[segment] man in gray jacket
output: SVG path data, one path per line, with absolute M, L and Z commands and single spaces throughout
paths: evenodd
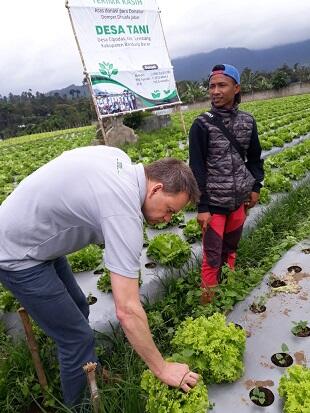
M 138 276 L 140 265 L 140 256 L 143 244 L 143 218 L 152 224 L 170 220 L 172 214 L 183 208 L 189 201 L 196 202 L 199 197 L 199 191 L 194 177 L 189 167 L 183 162 L 170 158 L 159 160 L 145 167 L 141 164 L 133 165 L 127 155 L 117 148 L 99 146 L 74 149 L 63 154 L 45 165 L 23 180 L 10 196 L 0 205 L 0 280 L 15 296 L 41 328 L 56 341 L 59 356 L 62 386 L 65 403 L 70 407 L 77 402 L 87 382 L 82 367 L 86 362 L 96 362 L 97 358 L 94 349 L 94 336 L 88 322 L 89 308 L 86 298 L 79 287 L 64 255 L 78 250 L 91 243 L 105 244 L 105 266 L 110 270 L 112 287 L 117 316 L 130 343 L 156 376 L 165 383 L 187 391 L 197 383 L 198 375 L 190 370 L 186 364 L 166 362 L 153 342 L 146 316 L 139 298 Z
M 235 263 L 237 249 L 246 217 L 246 210 L 253 207 L 258 202 L 261 185 L 264 175 L 260 144 L 258 138 L 256 123 L 252 115 L 237 109 L 240 102 L 240 75 L 236 68 L 227 64 L 222 64 L 214 66 L 209 77 L 209 90 L 212 107 L 211 111 L 201 115 L 195 120 L 191 128 L 189 138 L 189 146 L 190 166 L 198 183 L 201 194 L 198 210 L 197 219 L 203 230 L 203 258 L 201 274 L 202 302 L 205 303 L 211 300 L 214 292 L 212 288 L 217 286 L 220 280 L 222 266 L 226 262 L 233 270 Z

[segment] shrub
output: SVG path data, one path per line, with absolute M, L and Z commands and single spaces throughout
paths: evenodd
M 278 390 L 280 396 L 285 398 L 284 413 L 305 413 L 310 411 L 310 369 L 299 365 L 295 365 L 286 369 L 286 374 L 281 377 Z

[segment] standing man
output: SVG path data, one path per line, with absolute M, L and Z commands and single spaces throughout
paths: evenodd
M 196 118 L 191 128 L 189 136 L 189 148 L 190 166 L 196 178 L 201 194 L 198 210 L 197 219 L 203 230 L 203 257 L 201 275 L 201 286 L 203 290 L 201 299 L 202 303 L 210 302 L 214 294 L 212 288 L 217 286 L 220 281 L 222 265 L 226 262 L 232 270 L 235 264 L 236 252 L 246 217 L 246 210 L 255 206 L 259 199 L 259 194 L 264 176 L 261 148 L 258 137 L 256 122 L 252 115 L 237 109 L 240 102 L 240 76 L 238 70 L 233 66 L 226 64 L 221 64 L 213 67 L 209 77 L 209 87 L 212 109 Z
M 98 361 L 94 349 L 94 336 L 88 322 L 89 308 L 86 298 L 79 287 L 64 256 L 91 243 L 105 243 L 105 266 L 111 271 L 111 281 L 117 316 L 129 341 L 154 374 L 166 384 L 188 391 L 197 383 L 198 375 L 190 370 L 186 364 L 170 363 L 165 361 L 153 341 L 149 328 L 147 318 L 139 299 L 138 274 L 140 266 L 140 256 L 143 244 L 143 217 L 152 224 L 170 220 L 172 215 L 184 207 L 189 201 L 198 202 L 199 191 L 194 177 L 189 167 L 183 162 L 170 158 L 159 160 L 145 167 L 141 164 L 133 165 L 127 155 L 117 148 L 99 146 L 79 148 L 69 151 L 48 163 L 23 180 L 11 195 L 0 205 L 0 280 L 14 295 L 38 324 L 57 344 L 60 365 L 62 386 L 65 402 L 69 407 L 77 403 L 86 385 L 86 377 L 82 368 L 85 363 Z

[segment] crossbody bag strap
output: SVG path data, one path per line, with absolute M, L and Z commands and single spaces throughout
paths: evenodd
M 241 157 L 244 162 L 245 160 L 245 153 L 243 149 L 239 143 L 234 135 L 227 129 L 223 123 L 220 118 L 210 112 L 205 112 L 199 116 L 200 120 L 202 117 L 206 122 L 214 125 L 220 129 L 224 135 L 230 142 L 232 145 L 237 151 Z

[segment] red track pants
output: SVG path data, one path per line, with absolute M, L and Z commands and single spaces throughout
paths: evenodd
M 244 205 L 242 204 L 237 210 L 232 212 L 228 215 L 220 214 L 212 214 L 212 218 L 203 237 L 203 257 L 201 273 L 201 288 L 216 286 L 219 283 L 220 279 L 221 268 L 226 262 L 230 268 L 234 269 L 237 248 L 242 234 L 243 227 L 246 217 Z

